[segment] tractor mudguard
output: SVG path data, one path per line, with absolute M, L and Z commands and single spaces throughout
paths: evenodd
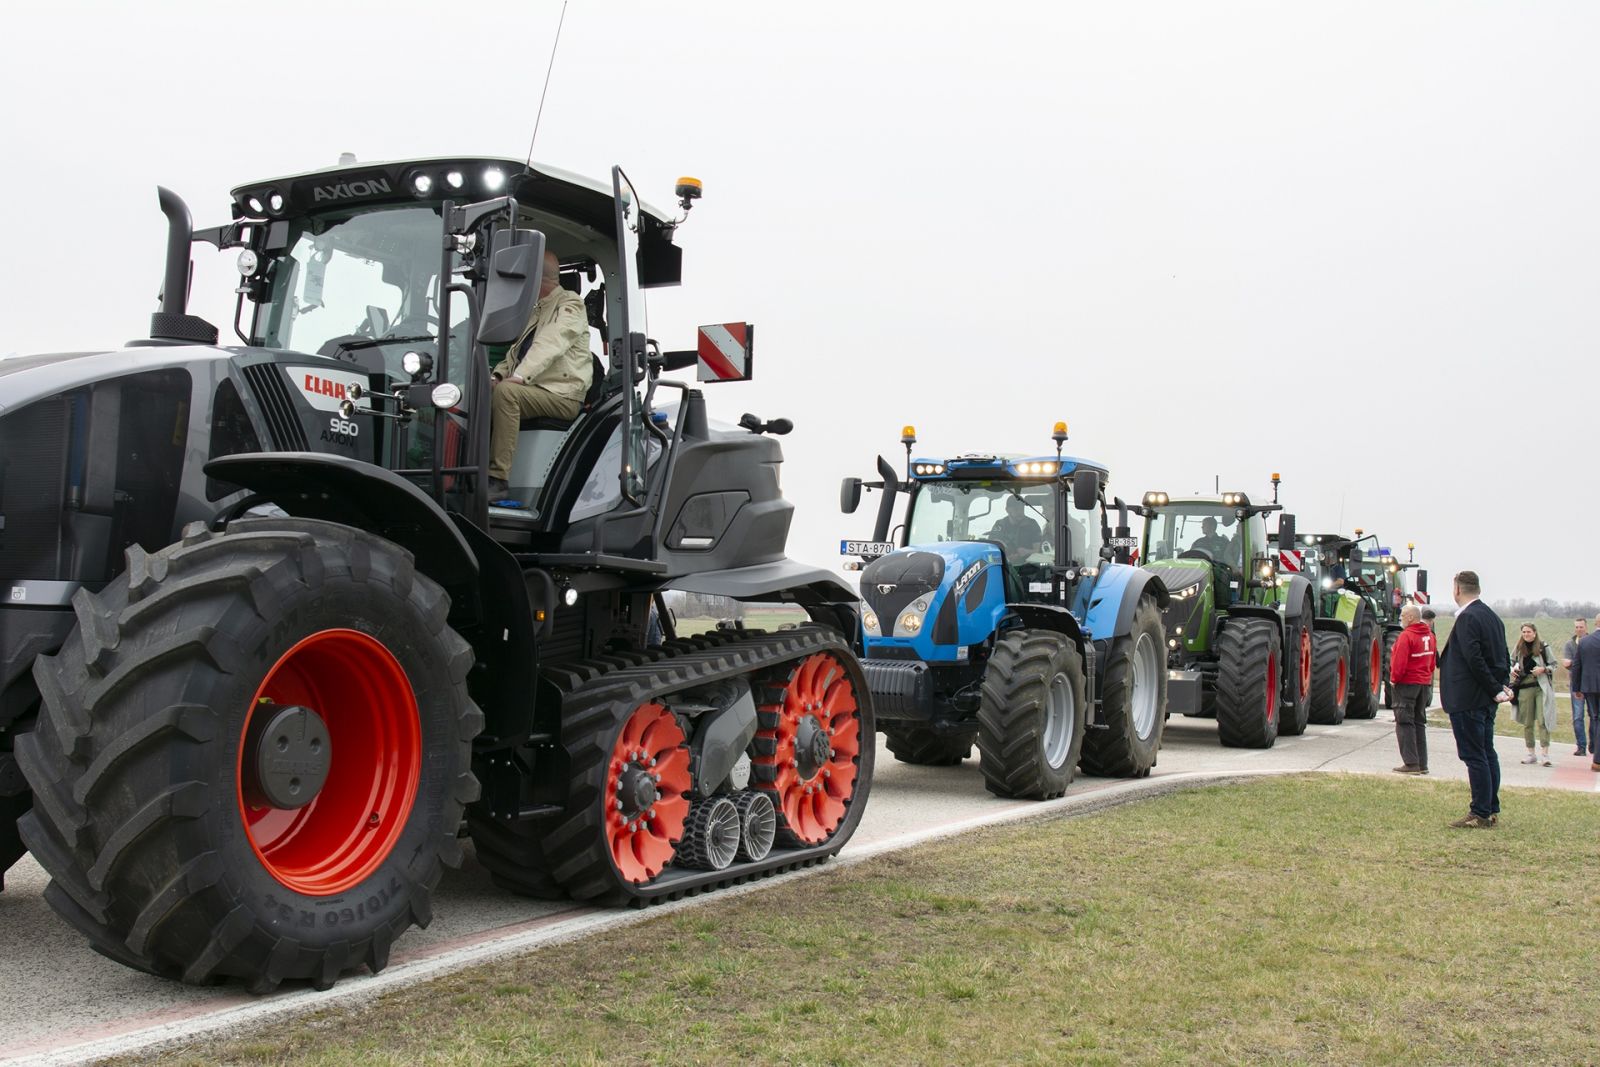
M 856 607 L 859 599 L 854 589 L 835 574 L 788 558 L 746 567 L 693 573 L 670 581 L 667 588 L 706 595 L 723 596 L 742 601 L 788 599 L 805 608 L 814 621 L 824 623 L 840 631 L 859 651 L 861 634 Z
M 1007 612 L 1020 619 L 1024 627 L 1031 629 L 1041 629 L 1057 631 L 1069 637 L 1081 655 L 1086 655 L 1087 636 L 1076 618 L 1067 609 L 1048 604 L 1026 603 L 1007 604 Z
M 1294 574 L 1280 579 L 1279 596 L 1279 601 L 1284 604 L 1292 606 L 1302 605 L 1307 597 L 1311 597 L 1314 605 L 1315 599 L 1309 580 L 1302 575 Z
M 1315 632 L 1332 632 L 1342 634 L 1348 637 L 1351 631 L 1349 624 L 1341 620 L 1329 618 L 1316 618 L 1313 622 L 1313 628 Z
M 417 568 L 449 590 L 455 607 L 477 612 L 480 568 L 475 553 L 445 510 L 414 484 L 376 465 L 337 455 L 299 452 L 240 454 L 211 460 L 204 468 L 207 474 L 262 495 L 293 516 L 319 519 L 365 530 L 398 544 L 412 553 Z
M 1228 607 L 1227 612 L 1227 618 L 1258 618 L 1271 621 L 1279 630 L 1280 640 L 1284 637 L 1285 626 L 1283 616 L 1274 608 L 1265 607 L 1254 605 L 1236 604 Z
M 1145 595 L 1153 596 L 1158 609 L 1165 609 L 1171 601 L 1166 587 L 1157 574 L 1130 565 L 1107 564 L 1102 567 L 1091 594 L 1090 605 L 1085 621 L 1085 629 L 1098 640 L 1126 635 L 1130 632 L 1140 598 Z

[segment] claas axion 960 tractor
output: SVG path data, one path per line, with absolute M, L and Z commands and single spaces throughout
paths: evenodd
M 1170 710 L 1193 716 L 1215 716 L 1223 745 L 1269 748 L 1279 736 L 1304 732 L 1314 695 L 1315 612 L 1310 582 L 1299 574 L 1281 573 L 1276 553 L 1269 551 L 1265 517 L 1283 509 L 1277 502 L 1278 475 L 1273 474 L 1273 502 L 1255 504 L 1243 491 L 1176 499 L 1161 491 L 1147 492 L 1136 509 L 1146 520 L 1139 556 L 1144 568 L 1162 579 L 1171 600 L 1163 615 L 1167 631 Z M 1293 516 L 1279 515 L 1279 530 L 1293 534 Z
M 881 456 L 877 482 L 845 479 L 841 503 L 846 514 L 856 510 L 864 486 L 883 492 L 872 542 L 841 542 L 841 553 L 859 556 L 868 678 L 876 715 L 891 752 L 903 762 L 936 765 L 961 763 L 976 742 L 985 786 L 999 796 L 1043 799 L 1062 795 L 1079 763 L 1087 773 L 1143 777 L 1155 765 L 1166 716 L 1164 637 L 1160 615 L 1168 596 L 1160 578 L 1130 565 L 1126 507 L 1117 499 L 1118 527 L 1110 528 L 1105 493 L 1107 469 L 1092 461 L 1060 455 L 1067 428 L 1059 422 L 1054 429 L 1055 454 L 1023 458 L 984 453 L 911 460 L 915 431 L 903 431 L 909 475 L 904 482 Z M 908 495 L 903 536 L 898 542 L 887 539 L 897 496 Z
M 615 901 L 656 901 L 822 860 L 851 836 L 869 794 L 875 728 L 859 659 L 854 591 L 838 577 L 785 558 L 792 509 L 778 491 L 781 419 L 714 425 L 700 391 L 661 375 L 697 363 L 695 350 L 663 353 L 647 335 L 643 289 L 680 282 L 679 219 L 646 206 L 619 167 L 605 184 L 508 159 L 456 158 L 353 165 L 238 187 L 229 224 L 195 233 L 180 199 L 160 193 L 170 227 L 162 301 L 148 338 L 119 351 L 18 358 L 0 363 L 0 794 L 0 865 L 10 866 L 25 843 L 51 877 L 46 899 L 101 952 L 132 967 L 196 983 L 236 977 L 261 991 L 289 979 L 325 986 L 350 967 L 383 968 L 395 937 L 428 919 L 442 867 L 460 862 L 463 815 L 478 856 L 500 884 L 527 893 Z M 524 507 L 490 506 L 490 350 L 519 341 L 536 301 L 546 247 L 560 252 L 560 282 L 584 295 L 607 357 L 575 421 L 524 423 L 511 488 Z M 778 634 L 736 631 L 679 640 L 660 599 L 667 587 L 731 598 L 799 603 L 813 622 Z M 238 250 L 237 345 L 186 310 L 192 242 Z M 702 335 L 701 379 L 745 376 L 750 332 L 738 324 Z M 685 214 L 701 190 L 688 178 L 677 189 Z M 664 641 L 650 642 L 652 613 L 667 627 Z

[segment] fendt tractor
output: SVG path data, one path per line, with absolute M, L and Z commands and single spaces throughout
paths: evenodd
M 0 572 L 9 591 L 1 618 L 6 866 L 24 842 L 51 877 L 46 899 L 102 953 L 135 968 L 199 984 L 233 977 L 260 991 L 292 979 L 326 987 L 348 968 L 382 969 L 399 934 L 427 921 L 442 867 L 460 863 L 463 816 L 478 857 L 500 885 L 525 893 L 619 902 L 662 900 L 821 860 L 839 849 L 858 823 L 871 784 L 874 726 L 857 648 L 856 595 L 840 577 L 785 558 L 792 508 L 778 490 L 784 420 L 745 416 L 738 428 L 713 425 L 701 391 L 661 375 L 700 362 L 702 378 L 742 378 L 750 364 L 745 324 L 701 333 L 714 352 L 664 352 L 648 337 L 642 289 L 680 283 L 679 219 L 645 206 L 619 167 L 605 184 L 503 158 L 449 158 L 355 165 L 248 184 L 233 190 L 231 223 L 195 232 L 180 198 L 160 192 L 170 228 L 163 289 L 149 338 L 117 351 L 19 358 L 0 363 Z M 488 481 L 492 351 L 521 339 L 539 293 L 545 248 L 559 252 L 559 283 L 582 292 L 607 355 L 575 420 L 522 422 L 510 482 L 521 507 L 493 506 Z M 813 622 L 791 630 L 675 638 L 660 594 L 665 588 L 802 605 Z M 186 308 L 193 242 L 239 251 L 234 345 Z M 685 217 L 701 186 L 685 178 L 676 191 Z
M 1388 653 L 1400 631 L 1399 608 L 1416 597 L 1405 590 L 1403 573 L 1416 565 L 1400 563 L 1370 535 L 1358 528 L 1354 537 L 1338 534 L 1301 534 L 1278 538 L 1279 549 L 1290 548 L 1301 561 L 1304 571 L 1316 590 L 1317 627 L 1344 636 L 1344 658 L 1338 663 L 1339 677 L 1345 682 L 1346 700 L 1316 705 L 1312 722 L 1335 724 L 1346 718 L 1371 719 L 1388 699 Z M 1418 584 L 1422 603 L 1426 603 L 1427 572 L 1419 571 Z
M 1282 510 L 1277 500 L 1278 476 L 1273 474 L 1273 503 L 1253 503 L 1244 492 L 1228 492 L 1209 498 L 1172 499 L 1166 492 L 1147 492 L 1136 510 L 1146 518 L 1139 556 L 1144 568 L 1162 578 L 1171 600 L 1164 614 L 1169 650 L 1169 708 L 1175 713 L 1216 718 L 1222 744 L 1239 747 L 1270 748 L 1278 736 L 1303 733 L 1317 688 L 1313 668 L 1317 635 L 1311 585 L 1301 574 L 1280 574 L 1276 554 L 1269 551 L 1265 516 Z M 1293 516 L 1279 515 L 1279 529 L 1292 539 Z
M 913 764 L 950 765 L 963 761 L 976 741 L 985 787 L 999 796 L 1041 799 L 1062 795 L 1079 764 L 1090 774 L 1143 777 L 1156 763 L 1166 716 L 1165 638 L 1160 617 L 1168 596 L 1160 579 L 1126 563 L 1131 547 L 1126 506 L 1117 499 L 1118 527 L 1108 526 L 1105 466 L 1060 454 L 1067 428 L 1060 422 L 1054 428 L 1055 454 L 1022 458 L 980 454 L 910 460 L 914 428 L 904 429 L 908 474 L 904 482 L 880 456 L 878 482 L 845 479 L 840 505 L 847 514 L 857 509 L 863 487 L 882 491 L 873 541 L 841 543 L 841 553 L 859 556 L 868 682 L 878 723 L 895 758 Z M 906 517 L 898 544 L 888 538 L 896 496 L 907 493 Z

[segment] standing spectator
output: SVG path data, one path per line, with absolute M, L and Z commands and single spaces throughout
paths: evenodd
M 1390 681 L 1394 687 L 1396 734 L 1403 764 L 1394 771 L 1407 774 L 1428 774 L 1426 728 L 1426 714 L 1431 697 L 1436 657 L 1435 637 L 1428 625 L 1421 621 L 1419 608 L 1408 602 L 1401 609 L 1400 618 L 1404 627 L 1391 652 Z
M 1471 796 L 1469 814 L 1449 824 L 1457 828 L 1491 828 L 1498 822 L 1500 769 L 1494 742 L 1494 723 L 1498 704 L 1512 699 L 1507 683 L 1509 666 L 1503 623 L 1492 609 L 1480 601 L 1480 581 L 1476 573 L 1466 569 L 1454 576 L 1453 593 L 1458 610 L 1450 636 L 1439 656 L 1441 702 L 1450 720 L 1460 758 L 1467 768 Z M 1595 643 L 1595 670 L 1600 672 L 1600 642 Z
M 1554 692 L 1551 677 L 1554 671 L 1554 658 L 1545 643 L 1539 639 L 1536 627 L 1531 623 L 1521 626 L 1519 639 L 1511 655 L 1513 690 L 1516 697 L 1515 718 L 1523 726 L 1528 753 L 1521 763 L 1552 765 L 1549 752 L 1550 732 L 1554 724 Z M 1535 732 L 1542 750 L 1541 755 L 1535 756 Z
M 1572 723 L 1577 746 L 1573 755 L 1583 756 L 1589 753 L 1585 730 L 1587 718 L 1585 697 L 1573 683 L 1570 688 Z M 1580 617 L 1574 620 L 1574 637 L 1565 644 L 1562 654 L 1563 667 L 1568 670 L 1570 683 L 1577 647 L 1587 633 L 1587 619 Z
M 1596 730 L 1600 728 L 1600 616 L 1596 616 L 1594 632 L 1589 634 L 1578 643 L 1573 662 L 1571 680 L 1573 691 L 1583 693 L 1588 718 L 1591 764 L 1591 770 L 1600 773 L 1600 754 L 1595 747 Z

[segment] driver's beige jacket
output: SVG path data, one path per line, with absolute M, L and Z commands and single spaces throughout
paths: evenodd
M 558 285 L 549 295 L 539 300 L 528 328 L 495 370 L 503 377 L 520 376 L 526 384 L 537 385 L 558 396 L 581 401 L 586 394 L 592 373 L 590 329 L 581 297 Z

